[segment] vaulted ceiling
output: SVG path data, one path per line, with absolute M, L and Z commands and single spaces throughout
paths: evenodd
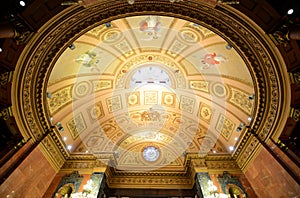
M 245 128 L 238 130 L 240 123 L 249 124 L 248 117 L 252 118 L 254 99 L 250 97 L 254 92 L 252 79 L 245 63 L 234 48 L 217 34 L 198 24 L 174 17 L 154 15 L 142 15 L 114 20 L 98 26 L 88 31 L 74 41 L 62 54 L 56 62 L 48 82 L 48 107 L 52 117 L 51 122 L 59 128 L 59 136 L 71 154 L 91 154 L 116 153 L 118 168 L 125 169 L 168 167 L 184 167 L 184 153 L 210 154 L 230 154 L 234 151 Z M 146 152 L 148 147 L 153 147 L 157 149 L 156 154 L 152 151 Z M 155 158 L 148 159 L 150 154 L 159 155 Z
M 17 62 L 12 89 L 13 112 L 20 130 L 25 139 L 37 144 L 56 170 L 92 169 L 112 167 L 107 173 L 110 177 L 111 186 L 129 185 L 137 186 L 140 177 L 155 176 L 157 186 L 174 184 L 173 188 L 192 188 L 194 180 L 191 173 L 200 169 L 220 171 L 229 170 L 242 172 L 260 148 L 261 142 L 265 143 L 271 138 L 278 138 L 285 124 L 291 99 L 290 87 L 288 77 L 284 61 L 271 38 L 247 16 L 232 6 L 208 0 L 198 1 L 183 1 L 172 3 L 168 1 L 137 1 L 132 5 L 125 1 L 95 1 L 88 5 L 74 4 L 65 8 L 48 2 L 40 8 L 58 13 L 47 20 L 37 20 L 41 13 L 33 6 L 27 20 L 38 28 L 28 41 Z M 249 10 L 255 3 L 248 0 L 239 10 Z M 265 16 L 266 12 L 262 10 L 257 16 Z M 265 24 L 273 17 L 265 17 Z

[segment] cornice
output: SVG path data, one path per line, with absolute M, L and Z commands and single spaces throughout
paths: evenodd
M 280 80 L 283 76 L 280 69 L 282 63 L 274 57 L 272 47 L 268 47 L 269 43 L 265 41 L 266 39 L 252 24 L 244 22 L 245 16 L 240 15 L 236 10 L 230 10 L 226 7 L 217 6 L 215 9 L 195 1 L 184 1 L 174 7 L 170 2 L 158 1 L 137 1 L 134 6 L 130 5 L 125 1 L 100 1 L 97 4 L 84 9 L 78 6 L 73 6 L 65 11 L 51 23 L 47 23 L 30 41 L 21 55 L 14 74 L 13 85 L 13 93 L 17 93 L 12 98 L 14 108 L 13 112 L 16 117 L 17 123 L 22 130 L 24 136 L 31 137 L 35 141 L 39 141 L 45 132 L 51 127 L 49 110 L 47 106 L 46 95 L 46 88 L 51 71 L 57 59 L 70 43 L 85 32 L 100 24 L 123 17 L 146 14 L 157 14 L 177 17 L 191 21 L 201 25 L 217 33 L 235 48 L 244 60 L 254 81 L 254 87 L 257 94 L 253 121 L 250 126 L 259 136 L 263 140 L 269 137 L 275 130 L 276 122 L 281 116 L 277 113 L 283 111 L 283 105 L 285 98 L 280 97 L 283 91 L 280 87 L 286 87 L 284 82 Z M 239 167 L 244 167 L 248 162 L 251 155 L 257 147 L 258 143 L 250 135 L 246 133 L 233 156 Z M 44 149 L 50 158 L 54 159 L 56 154 L 60 156 L 56 166 L 59 167 L 67 160 L 72 159 L 65 149 L 61 142 L 56 140 L 58 138 L 53 134 L 52 138 L 47 138 Z M 79 155 L 76 159 L 82 159 Z

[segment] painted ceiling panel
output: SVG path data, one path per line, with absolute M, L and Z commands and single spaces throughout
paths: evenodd
M 224 40 L 216 34 L 203 27 L 185 20 L 162 16 L 146 15 L 119 19 L 95 28 L 79 37 L 60 57 L 53 68 L 47 90 L 53 95 L 48 100 L 49 109 L 57 126 L 61 126 L 60 135 L 70 153 L 85 155 L 93 154 L 99 158 L 107 153 L 117 153 L 119 168 L 127 169 L 133 166 L 141 168 L 162 166 L 171 168 L 175 166 L 182 167 L 182 155 L 187 152 L 202 154 L 209 153 L 231 153 L 238 143 L 241 133 L 236 130 L 241 122 L 246 123 L 253 110 L 253 101 L 249 100 L 249 95 L 254 93 L 252 80 L 246 65 L 236 51 Z

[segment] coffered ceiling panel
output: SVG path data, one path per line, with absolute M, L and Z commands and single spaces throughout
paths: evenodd
M 183 168 L 185 153 L 208 154 L 224 154 L 233 152 L 243 131 L 237 130 L 241 123 L 247 123 L 252 114 L 254 102 L 249 97 L 254 91 L 252 79 L 246 65 L 235 49 L 218 35 L 207 29 L 197 24 L 177 18 L 153 15 L 142 15 L 119 19 L 99 26 L 87 32 L 76 40 L 67 48 L 56 62 L 51 74 L 47 89 L 49 96 L 47 100 L 52 119 L 58 130 L 58 135 L 62 140 L 70 153 L 84 155 L 93 155 L 100 159 L 102 155 L 109 153 L 115 155 L 118 168 L 126 170 L 131 168 L 143 170 L 157 167 L 166 169 Z

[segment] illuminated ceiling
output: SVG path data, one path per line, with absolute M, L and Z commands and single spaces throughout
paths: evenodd
M 115 20 L 95 27 L 82 35 L 71 44 L 61 55 L 52 69 L 47 88 L 48 95 L 47 102 L 51 121 L 57 128 L 56 134 L 71 155 L 92 155 L 101 160 L 103 154 L 113 154 L 116 159 L 117 167 L 122 170 L 169 169 L 184 167 L 184 158 L 187 153 L 193 153 L 202 157 L 208 154 L 214 155 L 231 154 L 237 147 L 245 131 L 244 125 L 248 125 L 251 121 L 255 102 L 253 80 L 246 64 L 235 49 L 226 41 L 215 33 L 202 26 L 192 22 L 173 17 L 153 15 L 140 15 Z

